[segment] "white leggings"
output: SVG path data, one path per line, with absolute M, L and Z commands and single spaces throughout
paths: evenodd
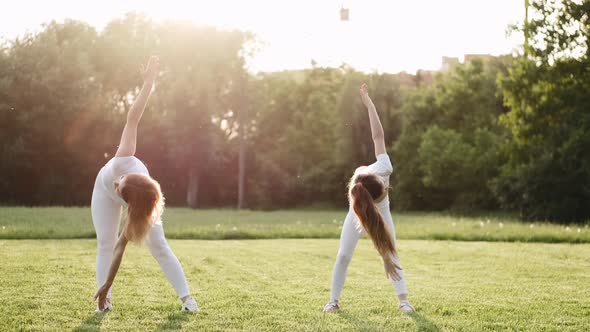
M 119 223 L 121 216 L 122 206 L 107 195 L 106 191 L 98 179 L 93 191 L 91 205 L 92 217 L 94 226 L 97 236 L 97 244 L 98 246 L 96 264 L 96 278 L 98 287 L 101 287 L 107 279 L 108 273 L 113 257 L 114 248 L 117 240 Z M 161 223 L 154 225 L 148 234 L 146 242 L 152 256 L 156 259 L 168 280 L 172 285 L 180 299 L 190 294 L 187 282 L 182 268 L 179 261 L 170 248 L 165 238 L 163 228 Z M 106 297 L 111 298 L 112 287 Z
M 357 229 L 357 216 L 350 210 L 346 217 L 343 227 L 340 240 L 340 245 L 333 272 L 331 294 L 331 301 L 338 301 L 345 281 L 347 268 L 349 264 L 358 241 L 362 234 Z M 403 270 L 396 269 L 401 278 L 399 281 L 392 281 L 393 287 L 395 288 L 397 295 L 407 294 L 407 290 Z M 392 236 L 395 242 L 395 229 L 390 215 L 382 217 L 392 232 Z M 398 256 L 396 255 L 394 262 L 401 267 L 401 264 Z

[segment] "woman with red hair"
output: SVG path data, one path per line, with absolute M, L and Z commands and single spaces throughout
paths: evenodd
M 198 312 L 197 304 L 190 294 L 183 270 L 178 260 L 170 248 L 165 238 L 161 220 L 164 204 L 164 198 L 158 182 L 151 177 L 145 165 L 135 156 L 138 125 L 154 85 L 155 79 L 159 71 L 159 58 L 151 56 L 146 69 L 142 69 L 144 84 L 137 98 L 128 113 L 127 120 L 116 155 L 99 172 L 93 190 L 91 207 L 93 223 L 96 231 L 98 248 L 96 264 L 96 277 L 99 288 L 94 298 L 98 301 L 97 311 L 112 310 L 111 288 L 120 265 L 128 242 L 145 243 L 153 256 L 157 261 L 182 302 L 182 311 Z M 127 208 L 123 229 L 118 237 L 118 228 L 123 206 Z

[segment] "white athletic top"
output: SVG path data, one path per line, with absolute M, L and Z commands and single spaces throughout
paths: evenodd
M 134 173 L 149 175 L 147 168 L 139 159 L 134 156 L 128 156 L 124 157 L 114 157 L 99 171 L 99 176 L 107 195 L 117 202 L 126 207 L 127 203 L 116 193 L 114 181 L 127 174 Z
M 362 174 L 374 174 L 382 178 L 386 185 L 389 185 L 389 178 L 393 171 L 393 166 L 388 155 L 384 153 L 377 156 L 376 155 L 377 161 L 372 164 L 368 166 L 362 166 L 356 169 L 354 175 Z M 392 216 L 391 215 L 389 197 L 387 192 L 386 196 L 379 202 L 375 204 L 377 208 L 382 217 L 382 218 L 392 220 Z M 353 214 L 355 219 L 359 223 L 353 209 L 351 205 L 348 212 Z

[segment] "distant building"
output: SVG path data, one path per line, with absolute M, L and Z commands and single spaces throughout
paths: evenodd
M 464 57 L 464 64 L 470 63 L 472 61 L 478 59 L 484 61 L 484 62 L 492 59 L 496 57 L 495 56 L 488 54 L 465 54 Z
M 459 58 L 457 57 L 451 57 L 443 56 L 442 59 L 441 71 L 447 71 L 453 66 L 457 64 L 459 64 Z
M 416 76 L 408 73 L 404 71 L 400 72 L 401 73 L 396 74 L 398 80 L 401 86 L 404 86 L 411 87 L 415 86 L 416 80 Z
M 415 82 L 416 86 L 427 85 L 432 85 L 434 82 L 434 77 L 435 71 L 425 70 L 418 70 L 416 73 L 415 78 Z
M 400 85 L 400 86 L 405 87 L 414 88 L 425 85 L 429 85 L 433 84 L 434 80 L 434 76 L 435 72 L 426 70 L 418 70 L 415 74 L 411 74 L 404 71 L 395 74 Z
M 485 62 L 497 57 L 489 54 L 465 54 L 462 64 L 467 64 L 477 59 Z M 460 62 L 458 57 L 443 56 L 442 59 L 440 71 L 447 71 L 455 65 L 459 64 Z
M 442 56 L 441 67 L 439 70 L 423 70 L 421 69 L 417 70 L 415 74 L 410 74 L 404 71 L 395 74 L 401 86 L 405 87 L 414 88 L 431 85 L 435 82 L 437 72 L 442 72 L 450 70 L 455 65 L 461 64 L 459 57 Z M 481 60 L 485 62 L 497 57 L 489 54 L 465 54 L 463 64 L 467 64 L 477 59 Z

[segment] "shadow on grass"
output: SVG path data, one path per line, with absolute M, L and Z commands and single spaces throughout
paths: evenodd
M 413 319 L 416 325 L 418 331 L 440 332 L 439 331 L 441 330 L 433 322 L 421 314 L 415 311 L 406 315 Z
M 86 318 L 79 326 L 73 329 L 73 331 L 79 332 L 80 331 L 100 331 L 101 324 L 103 319 L 107 313 L 103 313 L 94 313 Z
M 172 310 L 173 312 L 169 313 L 165 320 L 160 325 L 156 327 L 154 331 L 176 331 L 181 329 L 183 324 L 189 319 L 189 315 L 193 315 L 190 313 L 180 311 L 175 307 L 174 309 L 168 308 L 168 311 Z
M 380 331 L 382 330 L 375 327 L 370 326 L 368 322 L 360 319 L 348 313 L 347 311 L 343 310 L 338 310 L 337 314 L 341 317 L 345 319 L 356 328 L 353 329 L 356 331 L 370 332 L 368 331 Z
M 354 326 L 354 330 L 357 331 L 369 332 L 370 331 L 382 331 L 382 329 L 377 327 L 370 326 L 368 322 L 360 319 L 350 314 L 344 310 L 339 310 L 338 313 L 339 316 L 347 320 L 350 324 Z M 415 321 L 417 331 L 440 332 L 440 329 L 430 320 L 418 312 L 414 312 L 406 315 Z

